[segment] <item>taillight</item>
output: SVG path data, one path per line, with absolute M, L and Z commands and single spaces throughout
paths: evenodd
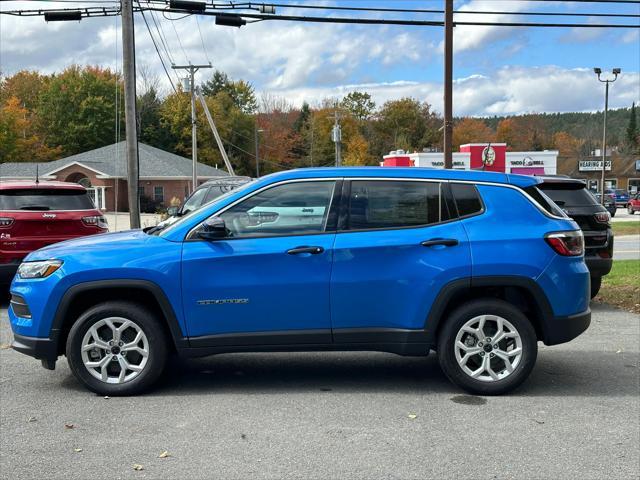
M 106 219 L 105 217 L 100 215 L 101 216 L 91 216 L 83 217 L 82 220 L 85 225 L 91 226 L 95 226 L 99 228 L 106 229 L 108 228 L 108 224 Z
M 578 230 L 579 231 L 570 231 L 549 233 L 545 237 L 545 239 L 550 246 L 560 255 L 565 256 L 581 256 L 584 252 L 584 239 L 582 231 Z
M 14 219 L 10 217 L 0 217 L 0 228 L 7 228 L 11 226 L 14 222 Z
M 611 214 L 607 211 L 603 212 L 599 212 L 594 215 L 596 221 L 600 223 L 607 224 L 608 224 L 611 219 Z

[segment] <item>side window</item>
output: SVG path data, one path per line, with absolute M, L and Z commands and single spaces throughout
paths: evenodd
M 463 217 L 473 215 L 482 212 L 483 206 L 479 193 L 474 185 L 466 184 L 451 183 L 450 187 L 455 200 L 458 211 L 458 216 Z
M 207 192 L 208 188 L 201 188 L 197 190 L 187 199 L 182 208 L 182 214 L 185 214 L 195 210 L 201 206 L 203 199 Z
M 334 181 L 316 181 L 290 183 L 272 187 L 248 198 L 219 215 L 225 222 L 230 237 L 241 237 L 312 234 L 325 232 L 335 185 Z
M 416 181 L 356 181 L 351 181 L 351 192 L 349 202 L 349 210 L 348 229 L 353 230 L 388 228 L 414 227 L 438 223 L 450 219 L 442 193 L 442 187 L 440 183 L 436 183 Z
M 214 185 L 209 189 L 209 191 L 203 203 L 207 203 L 222 195 L 226 192 L 232 190 L 228 186 Z

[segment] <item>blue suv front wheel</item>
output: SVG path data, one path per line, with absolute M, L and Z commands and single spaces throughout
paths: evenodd
M 438 356 L 442 369 L 452 382 L 472 393 L 484 395 L 495 395 L 504 393 L 517 387 L 527 378 L 535 363 L 537 355 L 537 338 L 535 330 L 528 318 L 511 304 L 497 299 L 484 299 L 470 302 L 460 307 L 451 314 L 438 337 Z
M 102 395 L 130 395 L 138 393 L 150 387 L 163 372 L 167 355 L 167 340 L 162 325 L 153 313 L 134 303 L 118 301 L 100 304 L 85 312 L 75 323 L 70 330 L 66 346 L 66 353 L 69 365 L 75 376 L 91 390 Z

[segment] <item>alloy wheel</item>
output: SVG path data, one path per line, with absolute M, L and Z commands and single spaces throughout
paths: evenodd
M 485 382 L 494 382 L 505 378 L 512 374 L 521 362 L 523 353 L 522 340 L 520 334 L 514 326 L 504 318 L 496 315 L 480 315 L 469 320 L 460 328 L 455 338 L 454 349 L 456 361 L 465 374 L 474 379 Z
M 143 372 L 149 357 L 149 342 L 142 328 L 131 320 L 120 317 L 108 317 L 100 320 L 91 326 L 85 334 L 81 344 L 81 355 L 84 366 L 93 377 L 103 382 L 111 384 L 122 384 L 135 378 Z

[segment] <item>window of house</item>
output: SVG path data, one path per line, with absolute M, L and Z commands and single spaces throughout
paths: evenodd
M 231 237 L 264 236 L 313 234 L 325 231 L 335 185 L 335 181 L 315 181 L 313 182 L 300 182 L 278 185 L 258 193 L 246 199 L 219 215 L 224 220 Z
M 434 182 L 382 180 L 357 180 L 351 182 L 351 192 L 349 200 L 349 208 L 348 229 L 353 230 L 391 228 L 414 227 L 438 223 L 450 219 L 446 204 L 442 196 L 442 184 Z
M 628 191 L 631 193 L 639 193 L 640 191 L 640 178 L 629 178 L 628 183 Z
M 145 189 L 144 185 L 140 184 L 139 183 L 138 189 L 138 193 L 139 197 L 141 197 L 145 196 Z
M 163 203 L 164 201 L 164 187 L 162 186 L 155 186 L 154 189 L 154 201 L 159 203 Z

